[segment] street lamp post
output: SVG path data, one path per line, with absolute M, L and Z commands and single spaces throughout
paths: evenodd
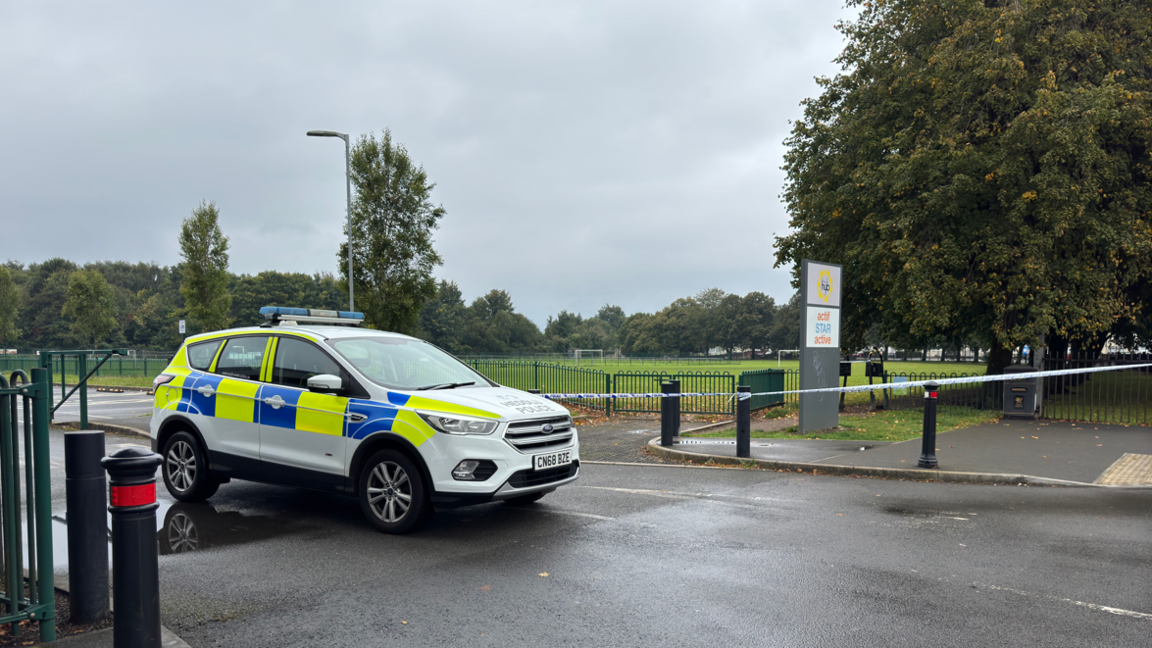
M 349 311 L 354 311 L 353 284 L 353 266 L 351 241 L 352 237 L 350 195 L 350 157 L 349 138 L 348 134 L 332 131 L 312 130 L 307 132 L 307 136 L 326 137 L 337 137 L 344 140 L 346 152 L 346 192 L 347 214 L 347 245 L 348 267 Z

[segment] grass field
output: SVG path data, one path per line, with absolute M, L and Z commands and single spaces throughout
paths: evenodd
M 577 365 L 574 361 L 548 363 L 614 373 L 623 372 L 656 372 L 673 373 L 696 372 L 725 372 L 735 375 L 748 371 L 770 369 L 799 370 L 799 360 L 784 360 L 779 362 L 772 360 L 749 360 L 719 363 L 648 363 L 640 364 L 609 360 L 593 363 L 586 360 Z M 887 362 L 884 368 L 891 373 L 922 373 L 984 375 L 986 366 L 984 363 L 958 362 Z M 853 374 L 849 379 L 849 385 L 859 385 L 868 383 L 863 364 L 853 364 Z
M 862 415 L 840 415 L 840 429 L 801 435 L 796 433 L 796 426 L 777 431 L 751 431 L 751 438 L 806 439 L 822 439 L 864 441 L 903 441 L 920 438 L 923 432 L 923 414 L 921 410 L 905 410 L 901 411 L 883 411 Z M 958 407 L 947 407 L 937 413 L 937 433 L 996 420 L 998 412 Z M 692 437 L 735 438 L 735 427 L 713 432 L 693 435 Z

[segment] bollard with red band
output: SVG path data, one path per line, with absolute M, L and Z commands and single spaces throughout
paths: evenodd
M 938 461 L 935 455 L 936 433 L 936 409 L 939 385 L 934 382 L 929 382 L 924 385 L 924 408 L 922 452 L 917 465 L 922 468 L 938 468 Z
M 158 549 L 156 535 L 156 468 L 162 464 L 162 457 L 145 448 L 133 446 L 121 449 L 104 458 L 101 463 L 109 474 L 112 522 L 113 566 L 114 648 L 161 648 L 158 573 Z

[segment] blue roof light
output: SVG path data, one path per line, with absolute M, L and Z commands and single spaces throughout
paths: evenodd
M 356 324 L 361 323 L 365 320 L 364 314 L 357 312 L 270 306 L 260 308 L 260 313 L 264 318 L 274 320 L 288 320 L 299 319 L 317 323 L 329 322 L 334 323 Z

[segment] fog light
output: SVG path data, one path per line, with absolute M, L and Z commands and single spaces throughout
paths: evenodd
M 475 478 L 474 473 L 481 463 L 476 460 L 463 460 L 452 470 L 452 476 L 457 480 L 474 480 Z

